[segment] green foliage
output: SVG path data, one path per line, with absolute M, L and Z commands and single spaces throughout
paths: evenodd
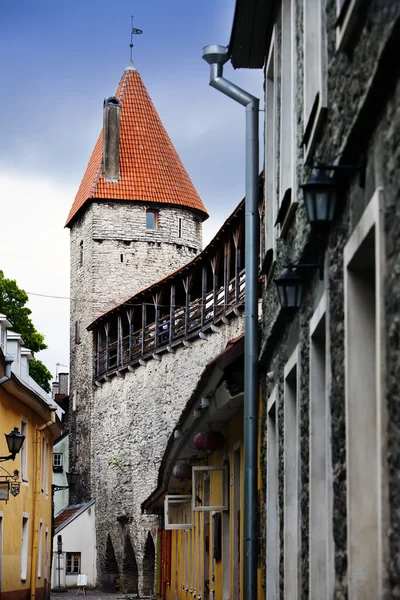
M 5 314 L 12 324 L 13 330 L 21 334 L 25 346 L 34 353 L 47 348 L 47 346 L 44 342 L 44 335 L 39 333 L 36 329 L 30 317 L 32 311 L 25 305 L 29 299 L 27 293 L 18 286 L 15 280 L 8 279 L 4 277 L 4 272 L 0 269 L 0 313 Z M 51 374 L 43 363 L 37 359 L 33 359 L 30 363 L 30 375 L 45 391 L 50 392 L 50 382 L 52 378 Z
M 45 365 L 41 361 L 36 359 L 32 359 L 29 363 L 29 373 L 32 378 L 48 393 L 51 391 L 51 387 L 50 383 L 52 379 L 52 375 Z
M 0 313 L 5 314 L 12 323 L 13 328 L 16 332 L 20 333 L 23 338 L 25 346 L 33 352 L 37 352 L 46 349 L 47 345 L 44 342 L 44 336 L 37 331 L 30 318 L 31 310 L 25 306 L 29 299 L 27 293 L 23 290 L 19 288 L 15 280 L 8 279 L 4 277 L 4 273 L 0 269 Z

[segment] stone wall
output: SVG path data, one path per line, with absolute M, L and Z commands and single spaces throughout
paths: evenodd
M 189 347 L 182 345 L 177 347 L 174 354 L 164 353 L 159 361 L 150 359 L 145 366 L 138 365 L 133 372 L 127 371 L 124 378 L 115 376 L 95 390 L 92 425 L 92 483 L 93 495 L 96 499 L 97 517 L 98 570 L 101 574 L 104 568 L 106 540 L 110 534 L 124 585 L 123 567 L 126 548 L 125 538 L 129 536 L 137 563 L 139 579 L 139 591 L 144 589 L 149 576 L 147 571 L 150 559 L 145 560 L 146 544 L 150 533 L 156 547 L 157 520 L 154 516 L 141 514 L 141 503 L 156 489 L 159 466 L 165 447 L 180 414 L 194 390 L 207 362 L 223 350 L 229 340 L 241 334 L 244 328 L 244 317 L 234 317 L 229 325 L 221 325 L 218 333 L 208 332 L 208 340 L 195 339 Z
M 70 357 L 71 373 L 70 394 L 71 434 L 70 459 L 80 474 L 79 482 L 71 492 L 70 499 L 73 503 L 92 499 L 90 467 L 92 436 L 93 382 L 93 334 L 87 331 L 88 325 L 98 316 L 191 260 L 201 250 L 202 242 L 201 223 L 197 214 L 187 209 L 153 204 L 150 208 L 157 211 L 157 228 L 153 230 L 146 229 L 146 204 L 137 202 L 104 202 L 92 202 L 75 220 L 71 228 L 70 243 L 71 266 Z M 182 236 L 178 237 L 178 218 L 182 218 Z M 76 343 L 76 325 L 79 321 L 80 341 Z
M 384 197 L 386 284 L 383 292 L 386 304 L 386 401 L 389 414 L 387 437 L 389 452 L 386 458 L 389 472 L 390 557 L 386 564 L 390 575 L 384 585 L 392 597 L 400 597 L 400 520 L 395 509 L 400 499 L 399 472 L 400 447 L 398 437 L 400 422 L 397 399 L 399 391 L 399 327 L 400 289 L 398 283 L 400 256 L 399 238 L 400 228 L 400 150 L 400 96 L 399 67 L 394 65 L 389 57 L 400 50 L 400 4 L 388 0 L 384 2 L 372 1 L 366 3 L 350 41 L 347 53 L 336 51 L 336 0 L 326 0 L 328 64 L 328 109 L 318 137 L 311 161 L 337 162 L 340 155 L 346 164 L 354 164 L 363 152 L 367 162 L 365 187 L 360 187 L 358 173 L 354 172 L 338 178 L 340 203 L 339 213 L 331 230 L 325 254 L 325 277 L 322 283 L 316 272 L 307 283 L 306 292 L 299 312 L 293 317 L 283 314 L 279 307 L 275 284 L 265 281 L 263 301 L 262 343 L 261 358 L 265 424 L 266 420 L 266 402 L 274 386 L 278 384 L 279 480 L 280 555 L 280 589 L 282 597 L 285 583 L 283 564 L 284 422 L 283 408 L 284 366 L 296 345 L 300 343 L 300 360 L 301 382 L 299 393 L 300 473 L 300 567 L 299 596 L 309 597 L 309 442 L 309 386 L 310 356 L 309 329 L 311 317 L 324 291 L 327 295 L 328 341 L 331 359 L 327 376 L 330 411 L 330 454 L 332 465 L 332 526 L 334 541 L 334 598 L 346 598 L 348 594 L 346 443 L 343 249 L 377 187 L 383 187 Z M 299 150 L 297 170 L 297 210 L 285 237 L 278 238 L 275 277 L 282 273 L 286 264 L 309 258 L 310 242 L 310 228 L 306 221 L 301 186 L 312 172 L 304 166 L 302 154 Z M 296 137 L 299 148 L 304 131 L 302 100 L 303 29 L 301 3 L 296 2 L 296 52 L 298 63 L 296 99 Z M 264 487 L 267 481 L 266 464 L 266 437 L 263 439 Z M 280 40 L 280 21 L 278 16 L 276 35 Z M 272 372 L 273 382 L 265 375 Z

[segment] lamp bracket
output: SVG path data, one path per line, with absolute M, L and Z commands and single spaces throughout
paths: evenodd
M 8 456 L 4 456 L 0 457 L 0 462 L 2 462 L 10 460 L 14 460 L 16 455 L 15 454 L 11 454 Z
M 325 163 L 321 161 L 318 161 L 314 164 L 309 165 L 311 168 L 316 169 L 327 171 L 331 170 L 336 171 L 359 172 L 359 184 L 361 188 L 365 188 L 365 176 L 367 160 L 365 155 L 361 154 L 359 159 L 358 164 L 354 164 L 350 165 L 346 164 L 336 164 L 334 165 Z

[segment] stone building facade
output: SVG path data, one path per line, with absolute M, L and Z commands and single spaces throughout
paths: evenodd
M 264 534 L 265 586 L 267 598 L 332 598 L 371 599 L 400 597 L 398 496 L 399 492 L 398 338 L 399 322 L 399 263 L 400 85 L 399 70 L 391 60 L 400 50 L 400 4 L 389 1 L 286 1 L 260 4 L 262 12 L 254 22 L 255 6 L 238 0 L 230 45 L 233 67 L 262 67 L 265 86 L 265 206 L 263 223 L 264 281 L 260 358 L 263 405 Z M 330 226 L 319 230 L 309 224 L 302 187 L 320 163 L 343 167 L 325 170 L 336 188 L 337 208 Z M 298 310 L 285 310 L 278 300 L 276 280 L 287 272 L 289 264 L 302 282 L 304 294 Z M 251 40 L 251 48 L 241 41 Z
M 115 135 L 115 128 L 100 135 L 67 221 L 71 234 L 71 303 L 70 464 L 79 474 L 79 481 L 70 491 L 70 503 L 76 504 L 96 499 L 96 525 L 98 568 L 98 583 L 112 592 L 119 577 L 122 590 L 148 595 L 154 588 L 154 574 L 157 520 L 141 514 L 140 506 L 156 485 L 160 452 L 173 430 L 177 417 L 194 389 L 206 363 L 225 348 L 228 341 L 243 332 L 241 309 L 244 291 L 243 268 L 242 204 L 220 232 L 218 245 L 214 240 L 202 255 L 202 224 L 208 214 L 191 183 L 159 119 L 137 72 L 130 65 L 123 75 L 116 96 L 107 100 L 107 119 L 114 106 L 120 121 L 120 138 L 111 140 L 109 148 L 120 147 L 119 174 L 115 179 L 118 160 L 112 159 L 113 177 L 109 178 L 102 158 L 108 135 Z M 100 375 L 100 355 L 102 351 L 104 373 Z M 168 346 L 165 338 L 168 326 Z

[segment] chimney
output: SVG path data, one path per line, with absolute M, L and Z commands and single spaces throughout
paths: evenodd
M 52 387 L 51 394 L 52 400 L 54 400 L 56 395 L 58 394 L 59 388 L 59 384 L 57 381 L 53 381 L 52 383 Z
M 110 97 L 104 101 L 103 114 L 103 168 L 106 182 L 116 183 L 119 179 L 119 158 L 120 136 L 120 102 L 118 98 L 114 97 Z
M 69 373 L 59 373 L 59 394 L 63 394 L 63 395 L 67 396 L 69 392 L 68 388 L 69 378 Z

